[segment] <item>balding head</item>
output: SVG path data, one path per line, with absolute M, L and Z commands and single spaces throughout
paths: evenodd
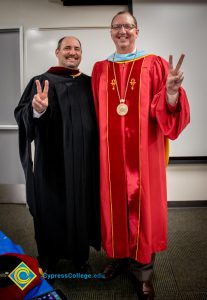
M 57 45 L 57 49 L 60 49 L 62 42 L 65 38 L 73 38 L 77 40 L 79 42 L 80 48 L 82 48 L 81 43 L 79 39 L 73 36 L 65 36 L 63 37 L 59 40 Z

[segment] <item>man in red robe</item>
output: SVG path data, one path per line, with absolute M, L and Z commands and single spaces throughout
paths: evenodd
M 137 20 L 128 12 L 120 12 L 112 18 L 111 29 L 111 36 L 117 51 L 105 60 L 96 63 L 93 69 L 92 80 L 97 119 L 99 123 L 100 145 L 100 169 L 102 244 L 108 256 L 114 259 L 106 267 L 103 273 L 106 279 L 112 278 L 122 270 L 128 270 L 135 279 L 138 295 L 142 299 L 154 299 L 154 290 L 151 282 L 153 262 L 155 253 L 166 249 L 167 235 L 167 204 L 166 181 L 166 163 L 165 158 L 166 140 L 170 139 L 175 140 L 189 122 L 189 107 L 185 91 L 181 86 L 183 79 L 183 74 L 180 69 L 184 56 L 182 54 L 176 67 L 174 69 L 171 55 L 169 59 L 169 64 L 161 57 L 136 50 L 136 40 L 138 33 Z

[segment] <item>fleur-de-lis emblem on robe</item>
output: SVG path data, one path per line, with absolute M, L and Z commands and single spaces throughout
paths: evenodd
M 114 79 L 111 80 L 112 89 L 115 90 L 116 80 Z
M 136 83 L 135 79 L 133 78 L 132 77 L 130 81 L 131 89 L 132 90 L 134 90 L 134 86 Z

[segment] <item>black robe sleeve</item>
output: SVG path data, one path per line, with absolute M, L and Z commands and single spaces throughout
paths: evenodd
M 32 100 L 35 94 L 37 93 L 35 80 L 39 78 L 41 85 L 45 84 L 42 77 L 35 77 L 31 79 L 23 93 L 18 105 L 15 109 L 14 114 L 16 120 L 18 125 L 19 131 L 19 149 L 20 159 L 24 172 L 26 184 L 26 199 L 29 206 L 30 211 L 34 218 L 36 216 L 35 197 L 34 179 L 33 166 L 32 154 L 31 145 L 32 142 L 35 138 L 35 126 L 38 121 L 38 119 L 33 118 L 33 113 Z M 42 119 L 47 119 L 51 111 L 49 106 L 48 108 L 41 118 Z

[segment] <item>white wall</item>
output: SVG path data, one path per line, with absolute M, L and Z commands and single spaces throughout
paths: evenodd
M 77 6 L 73 7 L 69 6 L 64 6 L 60 0 L 54 1 L 56 0 L 0 0 L 0 25 L 23 25 L 25 30 L 32 27 L 67 27 L 72 26 L 76 27 L 83 26 L 109 26 L 112 16 L 119 11 L 127 8 L 127 6 L 111 6 Z
M 68 7 L 64 7 L 61 1 L 36 0 L 0 0 L 0 27 L 23 26 L 24 33 L 28 28 L 41 27 L 65 27 L 96 26 L 109 26 L 112 16 L 119 11 L 128 8 L 125 6 L 108 6 Z M 167 170 L 168 184 L 168 195 L 169 201 L 174 200 L 207 200 L 207 165 L 170 165 Z M 94 47 L 94 51 L 98 51 L 97 47 Z M 188 7 L 187 2 L 186 4 L 186 10 Z
M 176 164 L 178 165 L 169 165 L 167 168 L 167 177 L 168 197 L 168 201 L 188 201 L 203 200 L 207 200 L 207 164 L 203 165 L 199 164 L 190 164 L 182 165 Z

